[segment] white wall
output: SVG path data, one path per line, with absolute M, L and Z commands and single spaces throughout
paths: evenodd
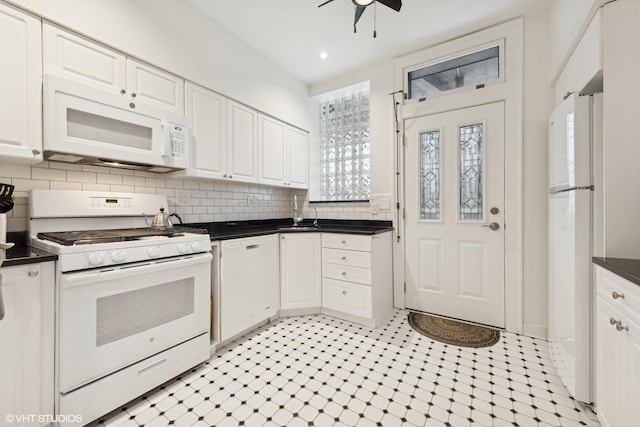
M 609 257 L 630 258 L 640 259 L 640 229 L 638 225 L 640 217 L 640 169 L 637 164 L 640 157 L 640 142 L 638 136 L 637 124 L 640 117 L 640 81 L 637 74 L 640 69 L 640 56 L 635 45 L 640 38 L 640 28 L 637 21 L 640 16 L 640 0 L 618 0 L 605 6 L 604 11 L 604 145 L 604 235 L 605 255 Z
M 547 29 L 549 16 L 548 3 L 542 1 L 540 6 L 530 11 L 524 18 L 524 63 L 523 186 L 524 203 L 523 234 L 523 332 L 544 337 L 546 332 L 547 314 L 547 119 L 553 109 L 554 91 L 549 79 L 550 59 L 550 40 Z M 375 66 L 328 82 L 311 86 L 309 90 L 311 96 L 334 90 L 367 79 L 371 80 L 371 93 L 372 115 L 376 112 L 376 117 L 372 119 L 372 155 L 376 157 L 373 166 L 373 192 L 395 194 L 393 106 L 390 94 L 393 90 L 393 63 Z
M 15 4 L 57 23 L 194 82 L 307 130 L 309 126 L 307 87 L 280 68 L 257 51 L 199 12 L 187 2 L 175 0 L 10 0 Z
M 548 118 L 554 107 L 554 89 L 549 80 L 547 72 L 550 60 L 550 36 L 547 30 L 549 15 L 547 9 L 539 9 L 525 16 L 524 29 L 524 105 L 523 178 L 524 184 L 523 199 L 523 330 L 525 334 L 545 337 L 547 324 L 547 294 L 548 276 L 547 225 L 548 157 Z

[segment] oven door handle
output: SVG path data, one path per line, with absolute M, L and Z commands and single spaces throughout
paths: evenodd
M 154 273 L 165 270 L 183 268 L 205 263 L 210 263 L 213 258 L 210 252 L 208 252 L 184 258 L 178 258 L 162 260 L 156 260 L 152 262 L 144 263 L 137 265 L 127 265 L 118 267 L 67 274 L 62 274 L 62 279 L 61 283 L 63 288 L 70 288 L 78 286 L 90 285 L 98 281 L 117 280 L 123 278 L 129 278 L 149 273 Z

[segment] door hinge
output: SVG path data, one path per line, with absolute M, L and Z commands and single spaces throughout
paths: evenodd
M 402 218 L 404 221 L 405 217 L 405 213 L 406 211 L 404 207 L 402 210 Z
M 406 280 L 403 285 L 404 285 L 404 292 L 406 295 Z

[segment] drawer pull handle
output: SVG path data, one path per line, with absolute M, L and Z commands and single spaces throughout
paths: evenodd
M 620 332 L 623 331 L 627 331 L 629 330 L 628 326 L 623 326 L 622 321 L 614 319 L 612 316 L 609 320 L 611 325 L 614 326 L 615 326 L 616 330 Z
M 346 256 L 342 256 L 341 258 L 343 261 L 346 260 Z
M 342 272 L 342 276 L 346 276 L 348 274 L 346 272 Z
M 341 242 L 342 244 L 346 244 L 346 240 L 342 240 Z
M 625 297 L 623 293 L 619 293 L 615 291 L 613 291 L 612 294 L 612 298 L 615 299 L 623 298 L 624 299 Z
M 347 295 L 347 291 L 345 289 L 344 291 L 343 289 L 342 294 L 346 296 Z
M 616 325 L 616 330 L 620 332 L 624 330 L 628 331 L 629 330 L 628 326 L 623 326 L 621 321 L 618 321 Z
M 28 276 L 31 277 L 37 277 L 39 273 L 38 270 L 33 269 L 28 272 Z

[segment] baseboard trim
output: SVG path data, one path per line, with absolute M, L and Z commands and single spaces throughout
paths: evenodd
M 522 334 L 528 336 L 538 338 L 547 339 L 547 330 L 546 326 L 528 323 L 523 323 L 523 327 Z

